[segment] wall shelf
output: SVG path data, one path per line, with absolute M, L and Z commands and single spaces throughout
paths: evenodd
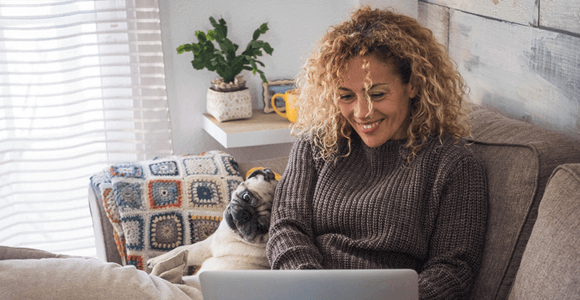
M 288 143 L 293 143 L 296 139 L 290 136 L 290 122 L 275 113 L 266 114 L 261 110 L 253 110 L 253 114 L 250 119 L 226 121 L 220 123 L 213 117 L 207 113 L 203 113 L 203 120 L 202 125 L 203 129 L 222 145 L 226 148 L 230 148 L 254 146 Z

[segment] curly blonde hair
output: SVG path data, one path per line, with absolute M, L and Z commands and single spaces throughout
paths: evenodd
M 352 128 L 349 123 L 341 114 L 338 104 L 338 89 L 343 83 L 347 63 L 352 57 L 374 55 L 385 63 L 390 63 L 398 72 L 404 84 L 410 83 L 417 90 L 417 96 L 411 100 L 411 121 L 407 131 L 407 142 L 406 147 L 410 149 L 409 161 L 416 155 L 431 134 L 449 133 L 458 140 L 469 133 L 463 101 L 467 94 L 468 88 L 448 55 L 444 46 L 437 42 L 430 30 L 420 25 L 415 19 L 386 10 L 372 9 L 364 6 L 353 13 L 351 20 L 333 27 L 325 34 L 314 52 L 302 68 L 296 80 L 297 88 L 300 94 L 297 103 L 300 110 L 298 120 L 293 124 L 292 131 L 294 136 L 311 138 L 319 150 L 319 155 L 325 160 L 334 160 L 337 156 L 339 141 L 346 138 L 350 149 Z M 370 112 L 372 104 L 368 98 Z

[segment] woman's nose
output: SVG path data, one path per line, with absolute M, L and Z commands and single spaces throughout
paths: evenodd
M 366 100 L 364 96 L 358 96 L 356 102 L 355 100 L 354 115 L 357 118 L 366 118 L 369 114 L 369 104 L 367 100 Z

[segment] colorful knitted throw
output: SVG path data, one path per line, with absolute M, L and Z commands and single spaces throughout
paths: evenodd
M 237 163 L 231 155 L 220 151 L 210 151 L 198 155 L 174 156 L 140 162 L 118 163 L 95 175 L 91 179 L 93 186 L 97 187 L 102 197 L 104 208 L 114 229 L 114 236 L 123 264 L 133 265 L 139 269 L 149 272 L 146 265 L 147 260 L 179 246 L 191 244 L 205 239 L 217 229 L 224 210 L 229 202 L 230 195 L 243 180 L 239 172 Z

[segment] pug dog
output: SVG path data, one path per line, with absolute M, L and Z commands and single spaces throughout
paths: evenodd
M 216 231 L 205 240 L 193 244 L 178 247 L 167 253 L 148 260 L 147 264 L 150 269 L 161 262 L 169 259 L 184 250 L 188 250 L 187 266 L 195 265 L 200 267 L 195 276 L 184 276 L 183 281 L 188 284 L 199 287 L 199 280 L 196 275 L 208 270 L 271 269 L 266 254 L 266 244 L 269 238 L 269 231 L 272 203 L 275 189 L 278 182 L 275 178 L 275 174 L 269 169 L 258 169 L 250 174 L 246 180 L 240 184 L 232 194 L 231 199 L 223 214 L 223 218 Z

